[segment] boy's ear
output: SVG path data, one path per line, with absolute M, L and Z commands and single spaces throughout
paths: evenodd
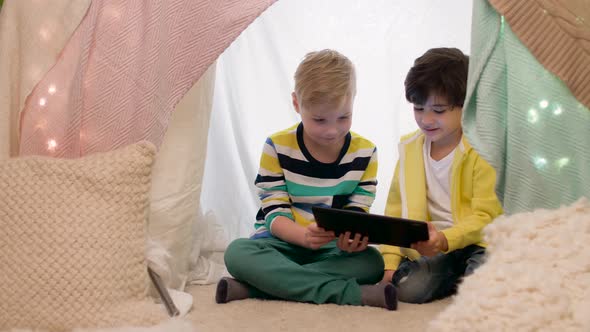
M 294 92 L 292 92 L 292 102 L 295 109 L 297 113 L 300 113 L 299 106 L 299 104 L 296 93 Z

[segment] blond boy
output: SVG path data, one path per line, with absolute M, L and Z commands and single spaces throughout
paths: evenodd
M 346 234 L 336 238 L 333 232 L 318 227 L 311 211 L 313 206 L 342 208 L 368 212 L 375 198 L 377 166 L 376 148 L 370 141 L 350 131 L 352 120 L 356 83 L 354 66 L 348 58 L 331 49 L 307 54 L 295 72 L 295 90 L 292 94 L 293 105 L 302 122 L 267 138 L 260 161 L 260 168 L 255 183 L 259 190 L 261 206 L 256 219 L 254 234 L 248 239 L 237 239 L 230 244 L 225 254 L 225 262 L 228 270 L 236 279 L 224 278 L 218 283 L 216 297 L 218 303 L 253 297 L 270 299 L 274 298 L 303 302 L 377 306 L 393 310 L 397 307 L 395 288 L 389 283 L 374 285 L 382 279 L 384 264 L 379 252 L 367 245 L 368 239 L 356 234 Z

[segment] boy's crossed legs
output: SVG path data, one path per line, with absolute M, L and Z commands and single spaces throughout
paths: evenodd
M 292 245 L 275 238 L 252 239 L 242 239 L 234 241 L 228 248 L 225 255 L 226 265 L 230 273 L 243 283 L 230 278 L 224 278 L 219 282 L 215 299 L 219 303 L 250 297 L 272 299 L 277 298 L 301 302 L 346 304 L 375 306 L 395 310 L 397 306 L 397 299 L 394 286 L 387 284 L 373 285 L 379 281 L 383 272 L 383 261 L 378 251 L 371 247 L 362 252 L 350 254 L 339 250 L 333 242 L 318 250 L 312 250 Z
M 447 254 L 442 254 L 432 257 L 422 257 L 415 261 L 404 259 L 394 274 L 392 284 L 396 286 L 399 301 L 410 303 L 424 303 L 443 298 L 456 292 L 458 284 L 463 276 L 469 275 L 485 261 L 485 248 L 476 245 L 472 245 L 465 248 L 457 250 Z

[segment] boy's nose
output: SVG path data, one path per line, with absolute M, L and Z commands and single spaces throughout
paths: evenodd
M 422 114 L 421 122 L 425 125 L 430 125 L 434 123 L 434 118 L 430 112 L 424 112 L 423 116 Z
M 334 137 L 338 135 L 338 128 L 336 127 L 330 127 L 326 129 L 325 134 L 328 137 Z

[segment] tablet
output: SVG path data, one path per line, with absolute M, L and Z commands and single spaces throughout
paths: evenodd
M 317 224 L 324 229 L 334 231 L 337 236 L 349 230 L 352 235 L 359 233 L 369 238 L 369 243 L 376 244 L 384 244 L 410 248 L 411 244 L 415 242 L 428 240 L 428 228 L 426 222 L 366 213 L 358 211 L 330 208 L 314 207 L 312 209 Z

